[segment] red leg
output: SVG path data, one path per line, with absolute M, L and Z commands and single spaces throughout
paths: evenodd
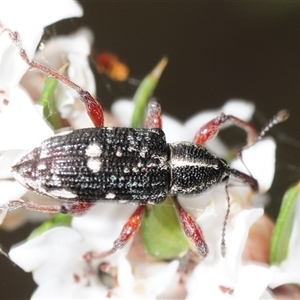
M 81 216 L 85 214 L 89 211 L 89 209 L 93 207 L 96 204 L 93 202 L 78 202 L 74 203 L 70 203 L 64 204 L 60 206 L 60 213 L 61 213 L 74 216 Z
M 148 106 L 147 116 L 146 118 L 145 127 L 148 128 L 162 128 L 162 123 L 161 108 L 160 104 L 156 101 L 151 101 Z
M 203 145 L 208 141 L 213 138 L 217 135 L 222 125 L 224 125 L 227 121 L 231 121 L 236 125 L 240 127 L 245 130 L 248 134 L 248 144 L 252 144 L 257 138 L 257 133 L 255 129 L 252 125 L 252 124 L 239 119 L 231 115 L 226 115 L 222 113 L 222 114 L 201 127 L 199 131 L 197 132 L 195 137 L 194 139 L 194 143 L 201 145 Z
M 20 199 L 18 200 L 12 200 L 6 205 L 1 205 L 0 208 L 0 212 L 3 211 L 8 211 L 17 209 L 22 207 L 31 210 L 39 212 L 52 214 L 61 213 L 70 215 L 75 216 L 80 216 L 85 214 L 94 204 L 93 202 L 82 202 L 68 203 L 64 203 L 61 205 L 45 205 L 32 202 L 25 200 Z
M 9 29 L 4 29 L 2 32 L 7 31 L 11 39 L 14 44 L 18 49 L 20 53 L 21 58 L 33 69 L 37 69 L 49 75 L 50 76 L 55 78 L 66 85 L 73 89 L 78 93 L 81 100 L 85 105 L 88 113 L 92 121 L 96 127 L 102 127 L 104 123 L 103 109 L 99 102 L 94 98 L 90 94 L 90 93 L 84 90 L 79 86 L 68 79 L 68 78 L 52 69 L 35 61 L 34 60 L 30 61 L 22 45 L 17 32 L 14 32 Z
M 119 236 L 114 242 L 113 247 L 109 250 L 102 253 L 90 252 L 89 252 L 84 255 L 84 260 L 89 261 L 93 259 L 101 259 L 110 255 L 114 253 L 118 250 L 121 249 L 127 244 L 131 237 L 133 237 L 138 230 L 142 222 L 142 221 L 146 207 L 145 205 L 140 205 L 136 210 L 131 216 L 130 218 L 123 227 Z
M 179 203 L 177 199 L 174 199 L 174 201 L 182 227 L 186 235 L 192 242 L 196 247 L 200 255 L 204 257 L 207 256 L 208 252 L 209 252 L 208 247 L 206 243 L 201 229 L 192 216 L 185 211 Z
M 194 141 L 196 144 L 203 145 L 208 141 L 213 138 L 217 135 L 222 125 L 223 125 L 228 121 L 232 121 L 233 123 L 246 131 L 248 135 L 248 146 L 244 147 L 243 149 L 248 147 L 252 145 L 257 141 L 261 139 L 273 126 L 288 119 L 289 115 L 289 110 L 283 109 L 276 114 L 273 118 L 268 121 L 266 125 L 262 128 L 259 135 L 251 123 L 242 120 L 238 118 L 231 115 L 226 115 L 222 113 L 222 114 L 201 127 L 199 131 L 196 134 Z

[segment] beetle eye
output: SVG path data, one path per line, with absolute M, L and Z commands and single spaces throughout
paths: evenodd
M 228 180 L 229 179 L 229 175 L 225 175 L 222 179 L 221 182 L 224 182 Z

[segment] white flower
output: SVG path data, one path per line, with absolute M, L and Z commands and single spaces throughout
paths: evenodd
M 83 12 L 78 2 L 65 0 L 60 1 L 59 8 L 51 1 L 28 0 L 30 1 L 1 1 L 0 6 L 0 32 L 5 28 L 18 32 L 23 46 L 27 53 L 29 59 L 32 59 L 43 34 L 43 28 L 62 19 L 73 17 L 78 17 L 82 16 Z M 21 59 L 17 49 L 12 43 L 5 32 L 0 34 L 0 61 L 1 65 L 0 72 L 0 90 L 5 92 L 6 99 L 10 99 L 10 93 L 20 81 L 22 77 L 28 68 L 28 65 Z
M 123 225 L 136 208 L 135 206 L 116 206 L 112 204 L 99 204 L 90 210 L 88 214 L 80 218 L 73 218 L 72 228 L 58 227 L 48 230 L 41 235 L 13 248 L 9 254 L 12 260 L 27 272 L 33 272 L 33 277 L 38 286 L 32 297 L 33 299 L 48 298 L 89 298 L 93 299 L 106 298 L 110 293 L 112 297 L 128 299 L 154 298 L 164 290 L 172 280 L 178 267 L 178 262 L 154 264 L 139 270 L 137 266 L 132 270 L 132 265 L 125 257 L 127 253 L 130 243 L 122 250 L 104 259 L 92 261 L 90 266 L 82 257 L 89 251 L 103 252 L 111 248 L 113 242 L 120 232 Z M 97 268 L 103 260 L 117 270 L 117 287 L 110 291 L 98 277 Z
M 219 194 L 214 201 L 214 204 L 207 207 L 197 221 L 201 226 L 204 233 L 208 233 L 205 237 L 211 251 L 208 256 L 197 265 L 186 285 L 188 293 L 187 299 L 195 299 L 201 296 L 206 299 L 226 299 L 232 297 L 238 299 L 258 299 L 265 295 L 269 283 L 273 273 L 267 267 L 253 262 L 244 263 L 241 258 L 250 226 L 263 214 L 263 209 L 258 209 L 244 210 L 239 212 L 230 220 L 226 229 L 226 253 L 225 257 L 221 257 L 220 250 L 216 245 L 220 245 L 220 232 L 217 227 L 221 228 L 223 221 L 219 211 L 224 210 L 224 205 L 221 205 L 222 201 Z
M 67 71 L 68 78 L 77 84 L 92 95 L 96 95 L 96 86 L 94 77 L 89 64 L 89 56 L 91 52 L 91 46 L 93 42 L 93 34 L 89 29 L 83 28 L 71 35 L 63 36 L 59 36 L 51 39 L 45 43 L 43 48 L 37 52 L 34 58 L 39 62 L 49 64 L 52 68 L 57 70 L 62 67 L 65 63 L 69 64 Z M 84 105 L 79 98 L 78 93 L 74 90 L 61 83 L 59 83 L 55 93 L 56 99 L 56 104 L 62 118 L 67 120 L 73 128 L 93 127 L 93 123 L 88 116 Z M 40 72 L 28 72 L 20 82 L 30 93 L 33 99 L 39 99 L 43 88 L 43 82 L 39 81 Z

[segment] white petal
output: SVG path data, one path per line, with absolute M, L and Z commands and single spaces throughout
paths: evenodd
M 167 264 L 161 264 L 163 263 L 157 264 L 158 265 L 153 264 L 143 271 L 147 271 L 145 273 L 150 271 L 151 272 L 148 277 L 144 279 L 145 296 L 149 298 L 150 297 L 155 297 L 163 292 L 174 279 L 175 276 L 178 269 L 179 263 L 179 261 L 175 260 L 173 260 L 173 261 Z
M 249 264 L 242 267 L 239 273 L 235 290 L 234 295 L 236 299 L 265 299 L 261 298 L 265 292 L 268 286 L 272 276 L 272 271 L 268 268 L 264 266 L 261 266 L 257 264 Z
M 23 156 L 29 151 L 26 150 L 9 150 L 11 151 L 7 151 L 0 155 L 0 180 L 3 179 L 8 179 L 13 178 L 11 171 L 12 166 Z
M 131 126 L 131 122 L 134 109 L 134 105 L 132 101 L 132 100 L 121 99 L 117 101 L 113 103 L 113 104 L 111 107 L 111 111 L 112 113 L 121 124 L 126 127 L 130 127 Z
M 72 227 L 80 233 L 92 245 L 96 251 L 100 252 L 106 251 L 112 248 L 114 242 L 119 236 L 122 228 L 126 222 L 137 208 L 137 206 L 133 205 L 121 205 L 117 203 L 115 204 L 111 203 L 107 204 L 99 203 L 89 211 L 86 215 L 77 218 L 73 218 Z
M 68 74 L 70 79 L 80 85 L 83 89 L 88 90 L 91 94 L 95 94 L 96 89 L 96 85 L 93 73 L 89 66 L 88 57 L 87 57 L 80 55 L 76 55 L 72 53 L 68 54 L 68 59 L 70 63 L 70 65 L 68 69 Z
M 187 141 L 186 136 L 186 134 L 183 125 L 177 120 L 173 118 L 166 115 L 163 115 L 162 118 L 162 124 L 163 130 L 166 136 L 166 141 L 169 143 L 181 141 Z
M 180 202 L 180 203 L 184 208 L 187 211 L 191 214 L 196 218 L 202 213 L 209 204 L 210 202 L 215 200 L 216 199 L 220 199 L 220 203 L 224 203 L 225 199 L 225 190 L 223 185 L 221 186 L 210 190 L 198 195 L 190 196 L 179 195 L 178 198 Z
M 118 258 L 118 267 L 119 265 L 118 273 L 118 283 L 121 288 L 123 287 L 126 290 L 130 289 L 131 286 L 135 283 L 135 279 L 132 273 L 132 269 L 131 265 L 127 259 L 123 256 L 122 256 Z
M 90 55 L 91 50 L 91 46 L 94 40 L 92 31 L 86 28 L 82 28 L 78 30 L 73 34 L 58 36 L 51 39 L 46 42 L 43 48 L 36 53 L 36 59 L 40 61 L 41 60 L 46 57 L 49 62 L 53 67 L 58 68 L 61 66 L 63 58 L 64 58 L 62 54 L 67 53 L 72 53 L 75 55 L 86 57 Z
M 108 292 L 106 288 L 99 284 L 100 285 L 91 284 L 93 285 L 75 283 L 73 278 L 63 278 L 63 276 L 54 276 L 49 280 L 41 283 L 31 297 L 31 299 L 107 299 Z
M 69 120 L 70 124 L 74 127 L 74 123 L 76 123 L 78 118 L 83 114 L 88 118 L 87 112 L 85 107 L 80 100 L 77 92 L 63 85 L 59 85 L 59 90 L 57 94 L 57 106 L 60 112 L 62 117 Z M 69 54 L 68 58 L 70 65 L 68 69 L 69 78 L 74 82 L 79 85 L 84 89 L 89 91 L 92 95 L 95 94 L 96 86 L 94 77 L 88 62 L 88 58 L 80 55 Z M 92 127 L 93 125 L 92 121 L 91 121 L 84 125 L 87 125 L 84 127 Z
M 125 259 L 123 263 L 119 265 L 119 272 L 118 277 L 119 285 L 119 289 L 116 290 L 118 296 L 124 299 L 156 299 L 157 295 L 161 294 L 175 278 L 179 264 L 179 261 L 173 261 L 170 263 L 141 263 L 134 267 L 135 278 L 135 282 L 131 276 L 130 277 L 131 268 L 129 264 L 125 265 Z
M 249 228 L 253 222 L 264 212 L 260 209 L 252 209 L 254 210 L 243 211 L 236 215 L 235 220 L 229 221 L 226 232 L 227 251 L 224 259 L 216 251 L 216 246 L 220 243 L 215 241 L 213 246 L 210 244 L 211 234 L 214 234 L 215 230 L 211 230 L 207 231 L 208 222 L 208 218 L 202 223 L 202 227 L 204 234 L 209 232 L 207 242 L 209 243 L 211 254 L 198 264 L 186 285 L 188 293 L 187 299 L 194 299 L 201 297 L 207 299 L 228 299 L 233 297 L 228 293 L 221 292 L 221 287 L 232 289 L 234 297 L 238 299 L 258 299 L 266 290 L 272 276 L 272 272 L 266 267 L 255 264 L 250 264 L 244 267 L 241 261 L 241 256 L 248 233 Z M 212 221 L 209 226 L 213 226 Z
M 1 142 L 0 147 L 0 151 L 5 151 L 13 149 L 32 149 L 40 144 L 45 139 L 53 135 L 52 131 L 50 128 L 40 116 L 35 109 L 27 94 L 22 90 L 18 88 L 15 88 L 9 103 L 3 110 L 0 115 L 0 138 Z
M 91 49 L 91 43 L 93 39 L 91 31 L 87 29 L 83 29 L 76 31 L 73 35 L 59 36 L 51 39 L 44 44 L 44 47 L 39 50 L 35 55 L 35 60 L 45 63 L 45 59 L 47 64 L 56 70 L 60 69 L 66 62 L 69 62 L 68 73 L 69 78 L 84 89 L 89 91 L 93 96 L 95 93 L 95 82 L 94 77 L 90 69 L 88 56 L 89 56 Z M 21 83 L 29 92 L 33 99 L 38 99 L 44 87 L 44 83 L 39 79 L 40 75 L 40 72 L 27 72 L 22 79 Z M 57 90 L 56 94 L 62 94 L 61 90 L 69 92 L 73 98 L 78 98 L 78 94 L 73 90 L 63 84 L 58 84 Z
M 24 32 L 25 23 L 33 27 L 45 27 L 60 20 L 73 17 L 80 17 L 83 15 L 83 11 L 80 5 L 75 1 L 61 0 L 59 4 L 59 10 L 53 1 L 42 1 L 36 0 L 20 1 L 12 1 L 0 3 L 0 18 L 3 23 L 3 25 L 13 30 Z
M 60 1 L 60 9 L 51 1 L 28 0 L 30 1 L 4 1 L 0 2 L 0 16 L 1 24 L 5 27 L 18 32 L 23 46 L 29 58 L 32 59 L 43 32 L 43 27 L 47 26 L 64 18 L 74 17 L 78 17 L 82 16 L 82 10 L 77 2 L 65 0 Z M 0 34 L 0 44 L 4 45 L 0 49 L 0 60 L 1 64 L 0 79 L 0 89 L 5 91 L 10 99 L 9 94 L 13 88 L 20 80 L 22 76 L 28 68 L 26 64 L 21 58 L 16 47 L 13 46 L 11 41 L 7 34 Z
M 254 209 L 244 210 L 235 216 L 231 222 L 233 229 L 229 236 L 226 240 L 227 240 L 227 249 L 225 257 L 226 264 L 232 275 L 237 274 L 238 269 L 238 265 L 241 263 L 241 259 L 242 255 L 248 235 L 249 230 L 253 223 L 259 218 L 263 215 L 263 209 L 259 208 Z
M 0 66 L 1 64 L 0 73 L 0 90 L 6 94 L 0 94 L 0 99 L 2 104 L 3 99 L 11 99 L 11 94 L 14 88 L 19 82 L 21 78 L 24 74 L 28 68 L 28 65 L 21 59 L 17 49 L 12 44 L 11 40 L 4 34 L 0 34 L 0 51 Z M 34 37 L 29 41 L 34 45 L 29 50 L 30 54 L 30 58 L 32 58 L 36 47 L 38 42 L 41 38 L 42 32 L 40 32 Z M 33 44 L 35 40 L 35 45 Z
M 228 115 L 232 115 L 241 119 L 242 120 L 247 121 L 251 120 L 252 117 L 255 110 L 255 106 L 252 102 L 246 101 L 242 99 L 230 99 L 225 103 L 221 109 L 222 112 Z
M 195 269 L 192 275 L 188 280 L 186 284 L 186 288 L 188 293 L 186 299 L 197 299 L 201 298 L 206 299 L 230 299 L 233 297 L 228 294 L 222 293 L 219 287 L 220 285 L 228 287 L 232 286 L 232 282 L 231 282 L 224 276 L 222 268 L 216 268 L 213 262 L 210 263 L 212 264 L 199 267 L 199 264 Z
M 0 200 L 0 205 L 5 204 L 6 204 L 11 200 L 16 200 L 21 198 L 27 191 L 27 189 L 17 182 L 13 180 L 0 180 L 0 191 L 1 195 Z
M 82 239 L 81 235 L 71 228 L 65 227 L 56 227 L 47 231 L 35 238 L 31 239 L 24 243 L 13 247 L 9 253 L 10 258 L 23 269 L 27 272 L 31 272 L 34 271 L 34 280 L 39 284 L 56 277 L 59 273 L 62 279 L 65 274 L 72 275 L 72 265 L 78 264 L 78 261 L 81 262 L 84 251 L 84 247 L 82 243 Z M 70 251 L 70 249 L 76 249 L 76 251 Z
M 297 267 L 297 270 L 286 269 L 283 262 L 280 266 L 274 266 L 276 265 L 271 266 L 271 270 L 273 271 L 273 277 L 270 282 L 269 287 L 273 289 L 282 285 L 289 284 L 298 284 L 299 286 L 300 280 L 300 275 L 299 270 L 298 261 L 294 261 L 295 267 Z

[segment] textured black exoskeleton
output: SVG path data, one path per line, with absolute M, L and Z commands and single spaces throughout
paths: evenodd
M 94 201 L 105 201 L 135 202 L 141 204 L 154 204 L 165 200 L 167 194 L 175 195 L 186 194 L 199 194 L 219 183 L 228 179 L 232 175 L 246 181 L 245 174 L 229 167 L 226 162 L 209 152 L 206 148 L 192 143 L 184 142 L 167 144 L 164 133 L 161 129 L 121 128 L 100 127 L 76 130 L 69 133 L 55 136 L 48 139 L 21 159 L 13 168 L 14 175 L 24 186 L 41 194 L 65 200 L 93 202 Z

